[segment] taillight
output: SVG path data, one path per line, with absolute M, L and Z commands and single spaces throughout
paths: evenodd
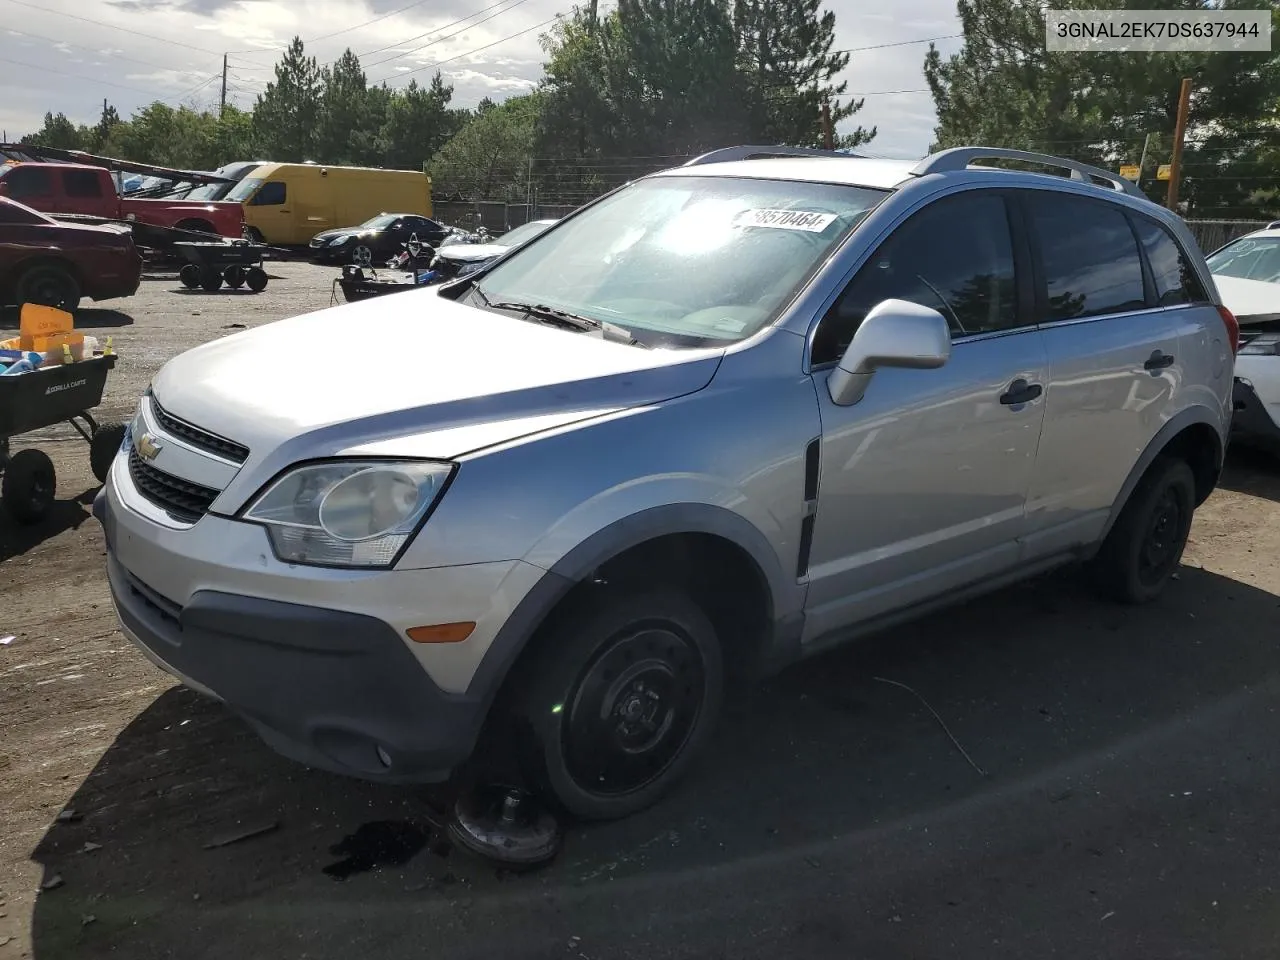
M 1218 311 L 1223 321 L 1226 328 L 1229 342 L 1231 346 L 1233 355 L 1237 354 L 1241 345 L 1240 340 L 1240 329 L 1239 324 L 1236 318 L 1226 306 L 1219 306 Z

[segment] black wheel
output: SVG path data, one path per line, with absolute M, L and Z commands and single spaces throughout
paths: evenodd
M 68 269 L 58 264 L 36 264 L 23 272 L 17 282 L 16 292 L 18 305 L 29 303 L 53 307 L 72 313 L 78 306 L 81 294 L 79 283 Z
M 237 263 L 227 267 L 224 272 L 223 277 L 228 287 L 232 289 L 237 289 L 244 285 L 246 278 L 246 269 Z
M 206 266 L 200 269 L 199 281 L 202 289 L 209 292 L 215 292 L 219 290 L 222 284 L 222 273 L 215 267 Z
M 1126 504 L 1093 563 L 1094 580 L 1103 592 L 1115 599 L 1129 603 L 1144 603 L 1158 596 L 1178 567 L 1191 528 L 1196 496 L 1194 475 L 1185 460 L 1160 458 L 1149 468 Z
M 522 765 L 534 786 L 568 813 L 579 818 L 599 820 L 624 817 L 654 804 L 686 771 L 710 735 L 723 697 L 723 672 L 720 648 L 712 623 L 691 599 L 675 588 L 658 588 L 631 594 L 606 594 L 569 612 L 555 623 L 533 654 L 515 697 Z
M 201 273 L 199 265 L 192 263 L 187 263 L 182 266 L 179 272 L 179 277 L 184 286 L 190 289 L 196 289 L 200 284 Z
M 243 229 L 243 234 L 244 238 L 249 240 L 255 244 L 260 244 L 264 243 L 264 239 L 263 235 L 259 229 L 255 227 L 250 226 Z
M 120 423 L 99 425 L 90 441 L 90 463 L 93 474 L 100 483 L 105 483 L 112 464 L 123 443 L 127 425 Z
M 42 450 L 26 449 L 19 452 L 9 460 L 0 483 L 0 494 L 6 507 L 15 520 L 23 524 L 35 524 L 45 517 L 54 500 L 56 485 L 56 474 L 52 460 Z
M 268 275 L 261 267 L 255 266 L 248 269 L 246 276 L 246 281 L 249 288 L 253 293 L 258 293 L 265 289 L 268 283 Z

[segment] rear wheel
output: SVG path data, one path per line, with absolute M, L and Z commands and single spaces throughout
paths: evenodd
M 265 289 L 268 283 L 268 275 L 261 267 L 255 266 L 248 269 L 246 276 L 246 282 L 251 291 L 258 293 Z
M 521 730 L 521 761 L 536 788 L 570 814 L 585 819 L 611 819 L 626 816 L 652 805 L 686 772 L 711 734 L 723 695 L 723 666 L 718 640 L 708 616 L 687 596 L 675 588 L 662 587 L 632 594 L 600 596 L 574 609 L 556 623 L 535 652 L 514 699 Z
M 1114 599 L 1129 603 L 1144 603 L 1157 597 L 1177 569 L 1191 528 L 1196 501 L 1195 478 L 1190 466 L 1182 459 L 1160 458 L 1149 468 L 1126 504 L 1092 565 L 1092 573 L 1099 588 Z
M 237 289 L 244 285 L 246 277 L 246 269 L 237 263 L 227 267 L 224 273 L 224 279 L 228 287 L 232 289 Z
M 8 511 L 21 524 L 35 524 L 45 517 L 53 503 L 56 487 L 56 474 L 52 460 L 40 450 L 26 449 L 13 456 L 5 467 L 0 486 L 0 497 Z
M 187 263 L 182 266 L 179 272 L 179 276 L 183 285 L 189 289 L 196 289 L 200 284 L 200 269 L 198 265 L 193 263 Z
M 81 295 L 79 283 L 69 269 L 56 263 L 34 265 L 22 273 L 17 282 L 16 290 L 18 306 L 29 303 L 53 307 L 72 313 L 78 306 Z
M 258 228 L 250 226 L 245 228 L 243 232 L 244 237 L 255 244 L 260 244 L 264 243 L 264 236 Z

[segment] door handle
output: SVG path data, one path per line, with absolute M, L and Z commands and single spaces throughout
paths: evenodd
M 1011 383 L 1006 392 L 1001 395 L 999 400 L 1002 405 L 1021 405 L 1034 400 L 1042 394 L 1044 388 L 1039 384 L 1033 384 L 1022 378 L 1018 378 Z
M 1160 349 L 1155 350 L 1144 364 L 1144 368 L 1148 371 L 1156 371 L 1167 368 L 1173 365 L 1175 361 L 1175 356 L 1163 353 Z

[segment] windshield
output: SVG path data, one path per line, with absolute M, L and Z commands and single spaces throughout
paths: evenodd
M 1207 258 L 1207 264 L 1214 275 L 1248 279 L 1270 282 L 1280 282 L 1280 236 L 1270 237 L 1247 237 L 1234 241 Z
M 211 183 L 195 187 L 187 193 L 186 198 L 192 200 L 211 201 L 221 199 L 232 185 L 224 183 Z
M 251 197 L 264 182 L 262 178 L 246 178 L 238 184 L 226 195 L 226 199 L 232 201 L 243 201 Z
M 393 214 L 382 214 L 373 217 L 358 226 L 362 228 L 371 229 L 385 229 L 395 222 L 399 217 Z
M 525 243 L 544 232 L 554 223 L 534 221 L 515 228 L 498 238 L 497 243 L 507 246 L 514 246 Z
M 623 189 L 578 214 L 543 239 L 496 266 L 480 285 L 480 293 L 490 301 L 545 305 L 580 316 L 624 326 L 638 335 L 645 330 L 703 341 L 737 341 L 767 325 L 854 226 L 887 195 L 885 191 L 831 184 L 699 176 L 665 176 L 644 180 Z

